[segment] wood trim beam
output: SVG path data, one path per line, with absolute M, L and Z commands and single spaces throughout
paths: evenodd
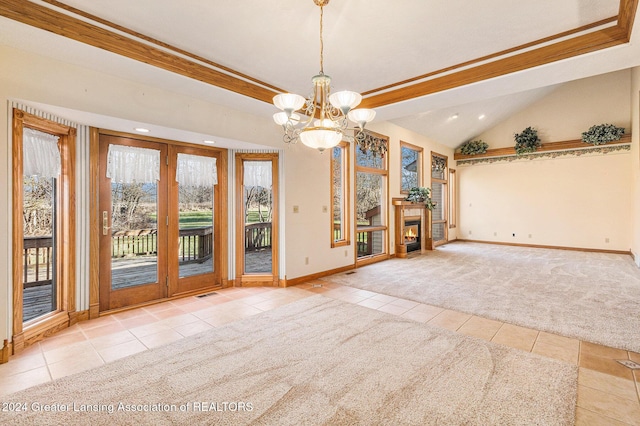
M 621 0 L 620 5 L 618 17 L 618 26 L 626 33 L 626 37 L 627 43 L 630 39 L 633 27 L 635 16 L 638 6 L 639 0 Z
M 541 152 L 558 151 L 570 149 L 587 148 L 593 147 L 595 145 L 588 144 L 579 139 L 575 140 L 546 143 L 542 144 L 535 152 Z M 504 148 L 488 149 L 485 154 L 465 155 L 458 153 L 454 153 L 454 160 L 458 160 L 482 158 L 507 156 L 516 154 L 514 147 L 506 147 Z M 624 134 L 621 139 L 617 141 L 609 142 L 605 145 L 599 145 L 599 147 L 620 144 L 627 144 L 631 143 L 631 134 Z
M 255 83 L 262 86 L 270 88 L 278 92 L 284 92 L 284 90 L 245 74 L 239 72 L 230 68 L 169 44 L 148 36 L 101 18 L 97 16 L 55 0 L 42 0 L 44 2 L 68 11 L 93 21 L 130 35 L 139 39 L 144 40 L 182 55 L 207 64 L 217 69 L 222 70 L 230 74 Z
M 618 27 L 611 27 L 546 46 L 473 67 L 387 92 L 382 93 L 365 98 L 360 106 L 367 108 L 374 108 L 396 103 L 494 78 L 542 65 L 626 43 L 628 35 Z
M 55 0 L 43 0 L 49 4 L 118 31 L 117 33 L 33 2 L 18 0 L 0 0 L 0 15 L 32 26 L 194 79 L 246 96 L 268 103 L 280 89 L 191 53 L 115 24 Z M 629 42 L 639 0 L 620 0 L 619 15 L 519 46 L 379 88 L 364 92 L 364 95 L 372 95 L 363 100 L 362 107 L 374 108 L 389 105 L 542 65 Z M 578 36 L 500 59 L 497 58 L 572 35 L 616 21 L 618 25 Z M 492 61 L 465 69 L 460 69 L 482 61 Z M 440 75 L 445 72 L 452 72 L 447 75 Z
M 396 87 L 442 74 L 448 72 L 475 64 L 487 61 L 507 55 L 566 37 L 617 21 L 617 16 L 609 18 L 586 25 L 578 28 L 563 32 L 534 41 L 487 55 L 457 64 L 435 71 L 421 75 L 405 80 L 367 91 L 362 93 L 363 96 L 380 92 Z
M 169 71 L 243 95 L 265 102 L 271 103 L 273 96 L 278 93 L 271 89 L 265 88 L 253 83 L 208 67 L 153 46 L 105 29 L 29 1 L 17 0 L 0 0 L 0 15 L 13 20 L 38 28 L 123 56 Z

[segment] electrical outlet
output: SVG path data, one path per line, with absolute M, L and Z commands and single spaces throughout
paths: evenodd
M 347 257 L 348 257 L 348 250 L 345 250 L 344 252 L 344 256 Z
M 472 231 L 470 229 L 468 232 L 469 235 L 472 235 Z
M 305 257 L 305 265 L 308 265 L 309 263 L 309 257 Z
M 497 232 L 494 232 L 494 236 L 497 236 Z
M 532 238 L 532 234 L 528 234 L 528 238 Z
M 605 237 L 605 243 L 609 243 L 610 241 L 611 240 L 607 237 L 606 239 Z
M 299 206 L 295 205 L 293 207 L 293 213 L 299 213 Z
M 323 213 L 327 213 L 328 212 L 328 208 L 325 204 L 323 207 L 322 205 L 322 211 Z

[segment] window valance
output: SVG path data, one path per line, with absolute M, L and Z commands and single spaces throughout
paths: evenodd
M 244 186 L 253 187 L 251 186 L 269 188 L 272 186 L 272 161 L 246 161 L 244 164 Z
M 152 149 L 115 145 L 109 145 L 106 176 L 116 183 L 154 183 L 160 179 L 160 151 Z
M 59 137 L 33 129 L 24 127 L 23 130 L 23 176 L 39 176 L 45 178 L 54 178 L 59 176 L 61 168 L 61 157 L 58 145 Z
M 217 184 L 217 173 L 216 158 L 194 155 L 185 154 L 179 153 L 177 159 L 176 181 L 185 186 L 205 186 L 210 187 Z

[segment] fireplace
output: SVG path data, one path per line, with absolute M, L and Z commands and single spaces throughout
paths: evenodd
M 395 256 L 399 258 L 406 258 L 408 252 L 412 252 L 425 253 L 429 250 L 433 250 L 431 235 L 431 211 L 427 209 L 424 203 L 415 203 L 398 198 L 393 198 L 393 204 L 395 207 L 395 216 L 394 220 L 395 228 Z
M 406 247 L 407 252 L 409 252 L 421 249 L 420 232 L 420 220 L 406 220 L 404 226 L 404 243 Z

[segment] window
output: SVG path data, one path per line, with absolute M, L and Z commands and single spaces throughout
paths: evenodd
M 457 189 L 457 177 L 455 169 L 450 169 L 449 172 L 449 228 L 456 228 L 457 218 L 457 199 L 456 195 Z
M 236 285 L 260 285 L 279 286 L 278 263 L 278 153 L 236 153 L 236 225 Z
M 349 222 L 348 224 L 349 216 L 349 146 L 347 143 L 343 142 L 332 149 L 331 166 L 331 247 L 350 245 Z
M 417 146 L 401 141 L 400 145 L 401 149 L 401 163 L 400 167 L 401 173 L 401 193 L 408 193 L 412 187 L 418 187 L 422 186 L 422 157 L 423 149 Z
M 446 243 L 448 239 L 448 212 L 448 172 L 447 167 L 448 157 L 432 152 L 431 157 L 431 180 L 432 200 L 437 204 L 432 211 L 432 237 L 434 246 Z
M 388 252 L 387 200 L 388 196 L 388 171 L 387 158 L 368 150 L 363 151 L 359 145 L 356 149 L 356 195 L 355 205 L 356 209 L 356 249 L 358 264 L 368 263 L 370 259 L 378 260 L 385 259 Z M 383 136 L 368 132 L 367 137 L 375 138 L 378 143 L 388 144 L 388 138 Z
M 76 129 L 14 109 L 13 114 L 13 295 L 13 349 L 16 354 L 28 344 L 50 330 L 67 326 L 76 318 L 71 316 L 75 311 L 75 214 L 74 195 L 75 181 L 74 170 Z

